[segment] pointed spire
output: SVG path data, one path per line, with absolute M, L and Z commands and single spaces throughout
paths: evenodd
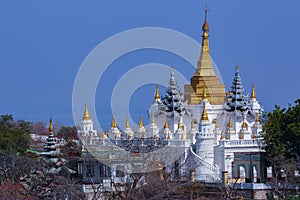
M 155 93 L 155 97 L 154 98 L 155 102 L 160 101 L 160 96 L 158 88 L 158 85 L 156 85 Z
M 111 127 L 113 128 L 117 128 L 117 126 L 115 118 L 113 118 L 112 121 Z
M 215 125 L 216 130 L 218 128 L 219 128 L 218 118 L 216 118 Z
M 128 121 L 128 117 L 126 117 L 126 126 L 125 124 L 126 128 L 130 128 L 129 122 Z
M 203 110 L 201 120 L 209 120 L 206 110 L 206 105 L 207 104 L 203 103 Z
M 228 126 L 228 128 L 232 128 L 233 127 L 232 122 L 232 117 L 230 115 Z
M 182 127 L 181 123 L 181 119 L 179 117 L 178 122 L 178 129 L 181 129 L 181 125 Z
M 91 120 L 91 119 L 88 109 L 88 105 L 86 101 L 85 106 L 85 108 L 83 118 L 81 119 L 86 120 Z
M 143 123 L 142 116 L 140 116 L 139 121 L 139 128 L 142 128 L 143 127 Z
M 243 119 L 242 128 L 245 129 L 247 128 L 246 118 Z
M 167 140 L 170 140 L 171 139 L 170 132 L 168 132 L 167 136 Z
M 205 18 L 204 22 L 202 26 L 203 35 L 201 36 L 203 37 L 202 44 L 202 50 L 208 52 L 209 52 L 209 39 L 208 41 L 209 34 L 208 36 L 209 26 L 207 20 L 208 8 L 206 4 L 205 14 Z
M 259 123 L 259 113 L 257 112 L 256 111 L 255 122 Z
M 195 128 L 194 119 L 192 119 L 191 124 L 191 129 L 194 129 Z
M 151 119 L 151 123 L 154 124 L 155 124 L 155 121 L 154 114 L 152 114 Z
M 254 83 L 252 85 L 251 97 L 252 99 L 256 99 L 256 94 L 255 90 Z
M 248 101 L 248 97 L 245 95 L 243 86 L 239 72 L 239 68 L 241 68 L 237 65 L 235 68 L 235 75 L 232 83 L 231 90 L 228 94 L 227 96 L 226 105 L 226 110 L 229 111 L 234 111 L 238 110 L 242 112 L 246 110 L 247 110 L 248 106 L 247 105 Z
M 50 117 L 49 123 L 50 121 L 49 126 L 49 134 L 53 134 L 53 128 L 52 117 Z
M 164 126 L 165 129 L 169 128 L 168 121 L 168 120 L 167 118 Z

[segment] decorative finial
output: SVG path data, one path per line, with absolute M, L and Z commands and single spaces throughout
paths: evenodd
M 88 110 L 88 106 L 87 101 L 85 104 L 85 108 L 83 118 L 83 120 L 91 120 L 91 118 Z
M 52 117 L 50 117 L 49 123 L 50 121 L 49 126 L 49 134 L 53 134 L 53 128 Z
M 207 18 L 208 12 L 209 10 L 207 5 L 206 4 L 205 12 L 205 16 L 204 23 L 202 27 L 202 30 L 205 31 L 209 31 L 209 26 L 207 22 Z
M 210 52 L 209 51 L 209 43 L 208 39 L 209 35 L 208 36 L 209 26 L 207 21 L 207 17 L 208 9 L 206 5 L 205 14 L 205 18 L 202 28 L 203 33 L 202 38 L 203 36 L 202 45 L 202 51 Z
M 117 128 L 117 126 L 115 118 L 113 116 L 111 127 L 113 128 Z
M 203 110 L 201 120 L 209 120 L 206 110 L 206 105 L 207 104 L 203 103 Z
M 130 128 L 129 122 L 128 121 L 128 117 L 126 117 L 126 128 Z
M 158 85 L 156 85 L 155 95 L 154 99 L 156 100 L 154 101 L 159 101 L 160 100 L 160 96 L 158 88 Z
M 179 117 L 178 122 L 178 129 L 182 128 L 181 127 L 181 119 Z
M 170 134 L 170 132 L 168 132 L 167 139 L 170 140 L 171 139 Z
M 174 67 L 175 66 L 171 66 L 171 77 L 174 77 L 175 72 Z
M 247 128 L 246 118 L 243 119 L 242 128 L 245 129 Z
M 139 121 L 139 128 L 142 128 L 143 127 L 143 123 L 142 116 L 140 116 Z
M 216 130 L 218 128 L 219 128 L 218 118 L 216 118 L 215 125 Z
M 152 114 L 151 119 L 151 123 L 154 124 L 155 124 L 155 121 L 154 114 Z
M 225 140 L 229 140 L 229 133 L 227 132 L 226 131 Z
M 230 115 L 228 126 L 228 128 L 232 128 L 233 127 L 232 122 L 232 117 Z
M 255 90 L 254 83 L 252 85 L 251 97 L 252 99 L 256 99 L 256 94 Z
M 191 124 L 191 129 L 194 129 L 195 128 L 194 119 L 192 119 Z
M 259 122 L 259 114 L 260 113 L 256 112 L 255 122 Z
M 207 20 L 207 16 L 209 9 L 208 10 L 208 5 L 206 3 L 205 14 L 205 20 Z
M 169 128 L 168 121 L 168 120 L 167 118 L 164 126 L 165 129 Z

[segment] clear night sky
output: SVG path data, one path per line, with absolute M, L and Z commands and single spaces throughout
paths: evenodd
M 0 65 L 1 69 L 0 78 L 1 91 L 0 106 L 0 114 L 12 113 L 17 119 L 23 119 L 33 121 L 47 121 L 51 114 L 55 122 L 60 122 L 69 125 L 73 125 L 72 110 L 72 90 L 76 74 L 83 60 L 94 47 L 110 36 L 129 29 L 141 27 L 163 27 L 179 31 L 201 42 L 201 26 L 203 22 L 205 3 L 209 6 L 208 20 L 210 27 L 210 48 L 212 57 L 220 69 L 227 91 L 230 88 L 234 73 L 234 66 L 239 64 L 243 83 L 247 94 L 251 92 L 251 83 L 255 83 L 258 100 L 267 111 L 273 109 L 274 105 L 286 106 L 300 97 L 299 87 L 300 83 L 299 51 L 300 43 L 300 0 L 283 1 L 265 0 L 253 0 L 249 1 L 233 0 L 222 1 L 218 0 L 196 1 L 153 0 L 149 1 L 133 0 L 90 1 L 58 0 L 47 1 L 29 0 L 7 0 L 0 3 Z M 113 64 L 105 74 L 106 80 L 111 80 L 111 85 L 103 86 L 101 97 L 97 92 L 96 101 L 96 107 L 99 119 L 103 121 L 107 128 L 111 117 L 109 109 L 110 101 L 106 100 L 110 98 L 113 83 L 125 72 L 134 66 L 146 63 L 154 62 L 172 65 L 189 79 L 195 70 L 182 60 L 168 53 L 152 50 L 146 50 L 131 53 L 122 57 Z M 140 114 L 146 116 L 146 112 L 153 99 L 154 85 L 148 85 L 141 88 L 134 94 L 130 105 L 133 118 L 137 121 Z

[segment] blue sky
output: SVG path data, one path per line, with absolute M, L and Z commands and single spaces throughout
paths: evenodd
M 211 55 L 221 71 L 227 91 L 231 85 L 234 73 L 234 66 L 239 64 L 243 83 L 247 93 L 251 91 L 251 83 L 255 83 L 258 100 L 267 111 L 272 109 L 275 105 L 286 106 L 299 98 L 300 72 L 299 64 L 300 28 L 299 24 L 300 16 L 300 1 L 296 0 L 283 1 L 259 0 L 246 1 L 234 0 L 181 1 L 167 0 L 137 1 L 139 0 L 117 1 L 80 1 L 68 0 L 62 1 L 56 0 L 48 1 L 28 0 L 24 1 L 9 0 L 0 2 L 0 70 L 0 80 L 1 88 L 0 109 L 1 114 L 11 113 L 18 119 L 47 122 L 51 114 L 55 122 L 72 125 L 72 90 L 76 74 L 81 64 L 90 51 L 102 41 L 115 34 L 129 29 L 141 27 L 162 27 L 180 31 L 201 43 L 201 26 L 203 21 L 205 4 L 209 5 L 210 43 Z M 194 71 L 185 61 L 170 53 L 152 50 L 146 50 L 141 52 L 133 52 L 122 57 L 112 64 L 105 74 L 106 80 L 111 80 L 111 84 L 104 87 L 104 93 L 96 96 L 96 106 L 98 117 L 107 127 L 111 117 L 109 106 L 109 100 L 114 83 L 118 80 L 122 73 L 137 65 L 151 62 L 155 62 L 172 65 L 189 79 Z M 147 85 L 137 90 L 133 96 L 130 106 L 133 117 L 136 121 L 139 115 L 146 115 L 146 111 L 152 100 L 154 85 Z

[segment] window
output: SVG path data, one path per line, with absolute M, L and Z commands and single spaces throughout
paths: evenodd
M 94 169 L 93 165 L 86 165 L 86 176 L 89 177 L 94 177 Z

